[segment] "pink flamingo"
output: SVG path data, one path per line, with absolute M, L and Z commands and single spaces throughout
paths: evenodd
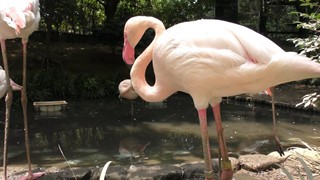
M 4 70 L 3 70 L 1 66 L 0 67 L 0 98 L 2 98 L 7 92 L 7 85 L 6 74 Z M 11 79 L 10 80 L 10 84 L 12 88 L 13 91 L 21 91 L 22 89 L 22 87 L 16 83 Z
M 9 72 L 7 60 L 5 40 L 10 39 L 21 38 L 23 47 L 23 86 L 22 90 L 21 101 L 23 109 L 24 122 L 25 138 L 26 150 L 28 165 L 28 174 L 21 179 L 36 179 L 42 176 L 45 173 L 32 173 L 31 169 L 30 152 L 28 133 L 27 110 L 26 78 L 26 68 L 27 46 L 28 38 L 31 33 L 37 29 L 40 19 L 39 4 L 39 0 L 0 0 L 0 37 L 2 54 L 5 72 L 6 74 L 7 89 L 6 108 L 5 130 L 4 145 L 3 170 L 3 179 L 7 179 L 7 143 L 9 126 L 10 118 L 10 112 L 12 101 L 12 88 L 10 84 L 9 76 Z
M 120 96 L 132 95 L 133 90 L 143 99 L 150 102 L 160 101 L 179 91 L 190 94 L 193 99 L 196 110 L 197 109 L 200 123 L 204 157 L 205 161 L 205 173 L 206 179 L 213 179 L 212 165 L 208 138 L 206 110 L 209 104 L 211 105 L 214 115 L 222 161 L 221 179 L 231 179 L 233 175 L 231 164 L 228 155 L 221 122 L 220 103 L 223 96 L 231 96 L 244 93 L 257 93 L 282 83 L 320 76 L 320 64 L 312 61 L 308 58 L 290 52 L 286 52 L 267 38 L 243 26 L 219 20 L 202 20 L 180 23 L 166 30 L 162 22 L 154 17 L 137 16 L 128 20 L 124 28 L 124 38 L 123 59 L 128 64 L 133 64 L 130 75 L 132 83 L 119 83 Z M 156 34 L 153 41 L 135 60 L 134 53 L 134 48 L 148 28 L 153 28 Z M 152 59 L 156 80 L 154 85 L 150 86 L 145 79 L 145 70 Z M 126 85 L 126 93 L 123 93 L 122 84 Z

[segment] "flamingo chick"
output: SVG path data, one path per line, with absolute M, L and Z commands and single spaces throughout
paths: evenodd
M 153 102 L 161 101 L 178 91 L 188 93 L 192 98 L 199 117 L 205 163 L 205 173 L 206 179 L 213 179 L 212 167 L 208 135 L 206 110 L 210 103 L 213 110 L 222 162 L 221 179 L 231 179 L 233 175 L 231 164 L 228 156 L 227 149 L 223 134 L 223 128 L 221 123 L 220 104 L 222 97 L 238 95 L 244 93 L 257 93 L 283 83 L 320 76 L 320 64 L 312 61 L 308 58 L 292 52 L 286 52 L 270 40 L 248 28 L 240 25 L 219 20 L 200 20 L 181 23 L 165 30 L 163 23 L 154 17 L 136 16 L 127 21 L 124 28 L 124 36 L 123 59 L 129 65 L 133 64 L 130 74 L 132 88 L 144 101 Z M 134 48 L 148 28 L 154 29 L 156 34 L 150 45 L 135 60 L 134 53 Z M 155 83 L 152 87 L 146 82 L 145 73 L 148 65 L 152 59 L 155 77 Z
M 40 19 L 39 4 L 39 0 L 0 0 L 0 36 L 1 46 L 4 68 L 6 75 L 6 86 L 7 90 L 6 107 L 5 129 L 4 146 L 3 169 L 3 179 L 6 180 L 7 178 L 7 143 L 9 126 L 10 118 L 10 113 L 12 101 L 12 88 L 10 84 L 9 76 L 9 72 L 7 58 L 5 40 L 10 39 L 21 38 L 23 47 L 23 82 L 22 84 L 23 88 L 21 97 L 21 101 L 23 110 L 25 137 L 26 150 L 28 165 L 28 174 L 20 179 L 36 179 L 42 176 L 45 173 L 32 173 L 31 169 L 30 152 L 28 133 L 27 110 L 26 78 L 26 67 L 27 47 L 28 37 L 37 29 Z

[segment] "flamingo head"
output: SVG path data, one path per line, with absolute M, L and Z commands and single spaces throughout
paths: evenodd
M 124 38 L 123 53 L 122 51 L 123 60 L 127 63 L 125 64 L 131 65 L 134 63 L 135 59 L 135 53 L 134 49 L 144 34 L 147 28 L 148 30 L 149 26 L 149 22 L 148 20 L 152 17 L 141 16 L 137 16 L 129 19 L 126 23 L 124 27 Z
M 138 95 L 134 90 L 130 79 L 126 79 L 126 80 L 121 81 L 118 87 L 119 93 L 120 93 L 119 97 L 122 97 L 128 99 L 135 99 L 139 96 Z

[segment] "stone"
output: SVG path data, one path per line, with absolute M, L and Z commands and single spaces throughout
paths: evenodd
M 240 180 L 258 180 L 258 179 L 254 177 L 249 174 L 244 170 L 239 170 L 241 171 L 237 171 L 233 176 L 233 179 Z
M 80 169 L 75 169 L 74 168 L 73 173 L 69 169 L 63 170 L 57 172 L 47 173 L 42 177 L 38 179 L 40 180 L 47 180 L 64 179 L 72 179 L 85 180 L 89 180 L 92 174 L 92 172 L 90 169 L 84 168 L 78 168 Z
M 180 168 L 176 166 L 170 165 L 152 165 L 154 166 L 149 165 L 143 166 L 136 166 L 132 165 L 128 170 L 127 179 L 138 180 L 151 180 L 158 179 L 156 180 L 175 179 L 181 179 L 182 176 L 182 172 Z
M 266 171 L 275 167 L 277 167 L 276 164 L 279 164 L 284 161 L 280 158 L 275 157 L 266 155 L 258 154 L 255 154 L 251 155 L 243 155 L 238 158 L 239 162 L 242 168 L 247 170 L 257 172 L 262 171 Z

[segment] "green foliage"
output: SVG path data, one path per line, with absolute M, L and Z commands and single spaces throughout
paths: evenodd
M 239 18 L 239 22 L 240 24 L 255 30 L 257 31 L 258 29 L 259 22 L 259 18 L 261 7 L 260 9 L 261 3 L 260 5 L 260 0 L 241 0 L 243 1 L 239 1 L 239 12 L 238 14 Z
M 35 73 L 29 81 L 29 85 L 28 90 L 30 100 L 31 99 L 42 100 L 46 99 L 47 100 L 51 100 L 57 97 L 59 97 L 63 98 L 71 95 L 72 93 L 72 88 L 70 85 L 72 81 L 72 76 L 71 76 L 67 73 L 59 69 L 50 68 L 52 69 L 43 70 L 39 70 L 41 71 Z
M 174 0 L 176 1 L 168 0 L 154 0 L 153 2 L 153 6 L 155 10 L 155 16 L 163 20 L 164 24 L 168 25 L 166 26 L 171 26 L 177 23 L 177 22 L 181 22 L 199 19 L 204 18 L 213 18 L 214 14 L 213 15 L 213 10 L 214 6 L 212 1 L 198 0 L 199 1 L 189 0 L 178 0 L 180 1 Z
M 77 76 L 74 82 L 75 90 L 76 88 L 76 93 L 77 97 L 95 98 L 99 97 L 103 97 L 105 94 L 105 92 L 102 86 L 98 83 L 96 78 L 94 77 L 90 77 L 89 74 L 82 74 L 78 76 Z
M 34 101 L 49 100 L 53 100 L 69 98 L 96 98 L 114 96 L 118 93 L 116 84 L 112 78 L 106 77 L 97 77 L 93 75 L 87 73 L 77 74 L 70 74 L 60 69 L 53 69 L 41 70 L 37 72 L 30 78 L 28 86 L 28 96 L 29 100 Z
M 41 15 L 42 17 L 39 29 L 45 31 L 49 29 L 47 26 L 51 26 L 54 31 L 61 32 L 83 34 L 88 34 L 92 30 L 98 28 L 102 28 L 104 25 L 105 18 L 103 6 L 95 0 L 64 0 L 56 1 L 48 0 L 44 0 L 40 3 Z
M 302 38 L 295 38 L 287 39 L 292 42 L 293 42 L 300 53 L 301 54 L 308 56 L 315 60 L 320 61 L 320 37 L 319 39 L 320 31 L 320 3 L 318 2 L 314 2 L 310 0 L 298 0 L 302 3 L 299 5 L 306 8 L 306 12 L 294 12 L 291 14 L 298 14 L 303 21 L 297 21 L 297 28 L 300 29 L 304 29 L 308 31 L 310 35 L 308 36 L 310 37 Z
M 41 15 L 42 17 L 39 30 L 44 31 L 51 29 L 57 32 L 83 34 L 89 35 L 94 31 L 98 30 L 102 31 L 107 30 L 106 21 L 108 10 L 108 4 L 116 3 L 113 1 L 103 0 L 61 0 L 57 1 L 49 0 L 44 0 L 40 2 Z M 113 21 L 122 24 L 130 17 L 137 15 L 147 15 L 156 17 L 163 20 L 166 25 L 170 26 L 182 21 L 213 17 L 213 2 L 209 0 L 196 0 L 198 1 L 190 0 L 121 0 L 118 5 L 116 11 Z
M 213 2 L 206 0 L 196 0 L 198 1 L 190 0 L 134 0 L 132 1 L 121 1 L 119 5 L 117 10 L 116 17 L 123 20 L 136 15 L 145 15 L 157 17 L 163 21 L 165 25 L 169 27 L 179 22 L 187 21 L 204 18 L 213 18 Z

